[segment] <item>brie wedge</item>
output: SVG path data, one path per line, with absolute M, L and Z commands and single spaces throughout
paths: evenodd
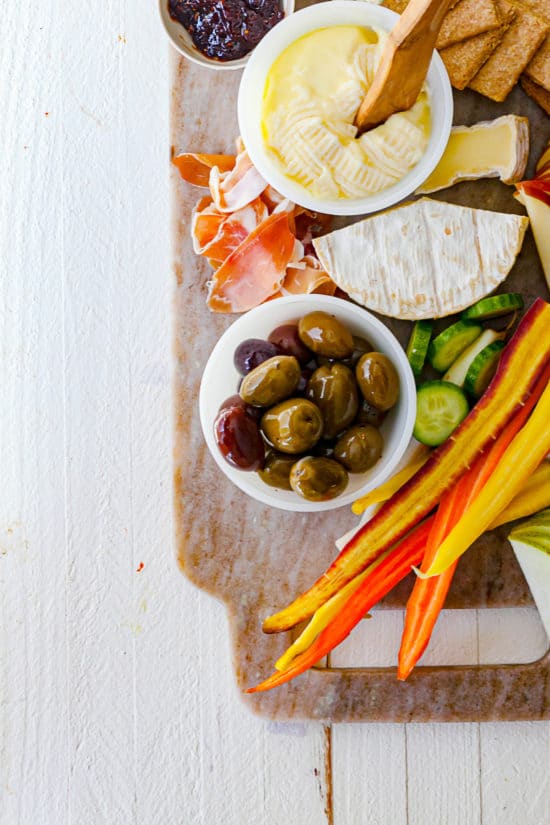
M 481 122 L 470 127 L 464 126 L 453 127 L 446 149 L 437 167 L 417 191 L 419 193 L 431 193 L 450 186 L 458 182 L 482 178 L 499 178 L 505 183 L 510 184 L 520 180 L 524 174 L 529 152 L 529 122 L 527 118 L 514 115 L 505 115 L 493 121 Z
M 506 278 L 521 248 L 528 221 L 525 217 L 470 208 L 423 198 L 315 239 L 313 243 L 322 265 L 337 285 L 359 304 L 387 316 L 413 320 L 442 317 L 458 312 L 490 293 Z

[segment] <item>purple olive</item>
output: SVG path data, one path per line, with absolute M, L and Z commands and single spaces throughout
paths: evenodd
M 222 412 L 223 410 L 235 407 L 241 407 L 245 409 L 248 415 L 257 420 L 261 417 L 262 411 L 244 401 L 239 394 L 235 394 L 226 399 L 220 406 L 218 413 Z M 242 379 L 241 377 L 239 384 L 241 383 Z
M 222 407 L 217 416 L 214 423 L 214 430 L 215 438 L 221 453 L 227 462 L 238 469 L 250 471 L 260 470 L 264 467 L 265 451 L 264 443 L 257 422 L 247 411 L 245 405 L 237 405 L 230 407 Z
M 269 342 L 275 344 L 283 354 L 294 356 L 302 366 L 306 364 L 311 360 L 312 354 L 301 340 L 298 333 L 298 324 L 284 324 L 273 330 L 268 337 Z
M 281 354 L 281 350 L 273 343 L 260 339 L 251 338 L 245 340 L 239 344 L 234 353 L 234 363 L 235 367 L 242 376 L 246 375 L 265 361 L 277 355 Z

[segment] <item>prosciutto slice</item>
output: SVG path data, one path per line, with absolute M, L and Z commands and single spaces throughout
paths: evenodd
M 189 153 L 183 153 L 172 158 L 172 161 L 179 171 L 182 178 L 186 181 L 194 185 L 199 186 L 208 187 L 212 168 L 216 167 L 220 173 L 228 173 L 235 165 L 236 157 L 233 155 L 216 155 Z
M 237 157 L 234 167 L 228 172 L 223 172 L 219 167 L 215 166 L 210 170 L 209 185 L 213 200 L 220 212 L 232 212 L 237 211 L 258 198 L 267 187 L 267 183 L 253 165 L 246 151 L 242 151 Z
M 256 306 L 278 292 L 286 275 L 287 267 L 294 251 L 295 238 L 289 229 L 287 213 L 274 213 L 266 218 L 227 258 L 215 273 L 210 284 L 208 303 L 210 309 L 217 312 L 244 312 Z
M 236 212 L 228 214 L 220 213 L 213 204 L 209 205 L 201 215 L 197 215 L 193 235 L 194 251 L 211 259 L 222 261 L 247 238 L 250 233 L 268 217 L 268 209 L 259 198 Z M 214 235 L 210 233 L 215 229 Z

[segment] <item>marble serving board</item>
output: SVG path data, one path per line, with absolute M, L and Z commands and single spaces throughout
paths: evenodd
M 354 526 L 355 518 L 347 507 L 321 514 L 287 513 L 258 504 L 235 487 L 221 474 L 208 451 L 199 426 L 198 397 L 202 371 L 214 344 L 236 316 L 211 314 L 206 306 L 207 281 L 211 271 L 206 261 L 193 253 L 189 229 L 192 208 L 203 192 L 183 182 L 173 170 L 175 259 L 175 505 L 178 557 L 185 576 L 226 603 L 231 632 L 234 666 L 240 691 L 272 673 L 273 663 L 289 644 L 290 634 L 266 635 L 261 632 L 261 619 L 290 601 L 318 577 L 335 556 L 334 540 Z M 539 719 L 550 717 L 550 656 L 550 652 L 537 662 L 522 665 L 418 667 L 406 683 L 397 682 L 394 668 L 316 668 L 271 692 L 243 697 L 253 711 L 272 719 L 318 719 L 333 721 L 451 721 Z M 174 57 L 173 71 L 172 128 L 173 152 L 233 153 L 237 133 L 236 104 L 240 73 L 210 71 Z M 532 604 L 530 593 L 506 537 L 506 527 L 482 536 L 463 558 L 457 570 L 445 607 L 454 609 L 523 606 Z M 467 124 L 513 112 L 529 116 L 531 127 L 530 171 L 550 133 L 550 119 L 517 87 L 504 104 L 494 104 L 472 92 L 455 92 L 455 124 Z M 478 208 L 521 213 L 511 187 L 494 180 L 460 184 L 432 197 Z M 549 298 L 530 230 L 516 264 L 505 285 L 505 290 Z M 390 607 L 403 607 L 412 583 L 410 576 L 383 603 Z M 383 318 L 403 343 L 407 340 L 411 324 Z

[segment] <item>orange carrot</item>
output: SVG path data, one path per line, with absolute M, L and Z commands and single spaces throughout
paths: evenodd
M 442 496 L 428 539 L 421 569 L 424 573 L 431 564 L 440 545 L 468 508 L 491 475 L 508 446 L 524 424 L 547 384 L 550 377 L 550 368 L 547 368 L 537 382 L 528 400 L 520 411 L 508 424 L 494 443 L 486 456 L 482 454 L 452 488 Z M 398 679 L 405 680 L 411 672 L 425 650 L 446 597 L 457 565 L 458 560 L 441 574 L 428 579 L 417 578 L 407 604 L 403 634 L 398 659 Z
M 411 566 L 420 563 L 424 553 L 424 549 L 433 521 L 432 516 L 418 526 L 403 539 L 395 547 L 365 579 L 344 605 L 341 611 L 327 626 L 308 649 L 297 656 L 286 669 L 276 672 L 262 683 L 254 687 L 247 689 L 246 693 L 265 691 L 283 684 L 289 681 L 314 665 L 346 638 L 351 631 L 371 608 L 411 571 Z

